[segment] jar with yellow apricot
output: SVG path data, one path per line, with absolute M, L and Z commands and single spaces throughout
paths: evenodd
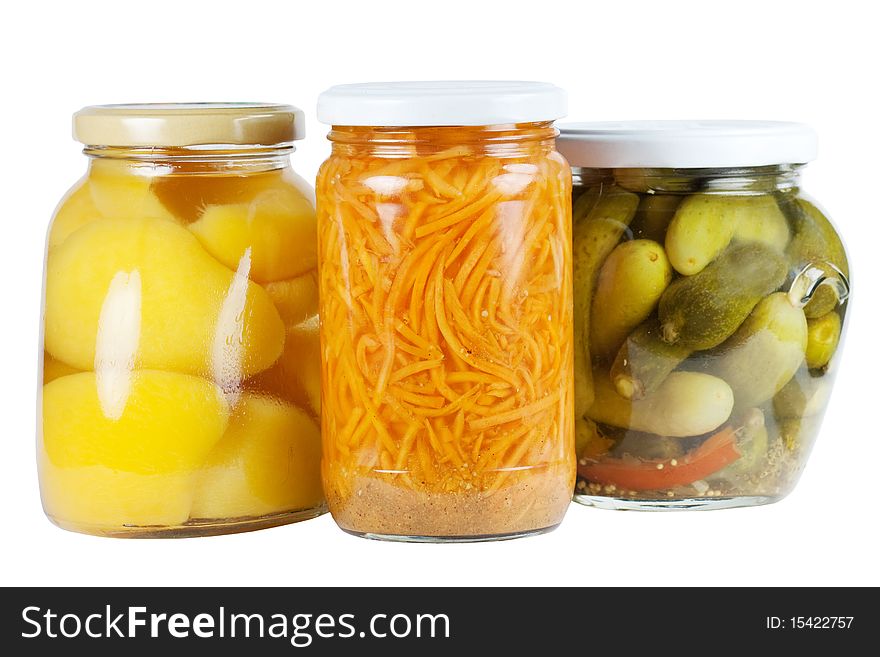
M 63 528 L 91 534 L 135 537 L 190 536 L 251 530 L 312 518 L 325 510 L 320 478 L 320 373 L 317 312 L 316 231 L 313 191 L 289 166 L 294 141 L 303 137 L 303 112 L 288 105 L 209 104 L 96 106 L 85 108 L 74 116 L 74 134 L 89 159 L 88 170 L 59 204 L 49 229 L 46 264 L 38 462 L 43 505 L 48 518 Z

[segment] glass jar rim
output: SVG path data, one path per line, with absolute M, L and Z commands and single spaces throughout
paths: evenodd
M 142 103 L 87 106 L 73 115 L 73 138 L 88 146 L 131 147 L 184 147 L 217 144 L 239 146 L 283 146 L 305 137 L 304 114 L 302 110 L 290 105 L 248 102 L 196 102 L 192 103 Z

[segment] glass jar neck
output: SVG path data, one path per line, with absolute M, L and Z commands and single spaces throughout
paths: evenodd
M 555 147 L 555 138 L 558 132 L 551 122 L 481 126 L 372 127 L 354 126 L 333 126 L 327 138 L 332 142 L 333 153 L 342 155 L 396 158 L 423 157 L 455 149 L 461 152 L 461 156 L 513 157 L 553 151 Z
M 589 187 L 601 183 L 611 183 L 615 181 L 628 188 L 628 181 L 638 185 L 641 191 L 664 193 L 691 193 L 695 191 L 706 193 L 756 194 L 777 191 L 795 190 L 799 187 L 802 164 L 781 164 L 764 166 L 717 168 L 644 168 L 604 169 L 572 167 L 573 186 Z
M 191 147 L 123 147 L 87 146 L 82 150 L 90 159 L 91 165 L 98 162 L 120 168 L 149 169 L 153 175 L 160 174 L 238 173 L 242 174 L 279 169 L 290 166 L 290 155 L 294 150 L 293 146 L 269 147 L 211 145 Z

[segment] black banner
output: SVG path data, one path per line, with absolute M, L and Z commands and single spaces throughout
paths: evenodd
M 642 648 L 680 654 L 683 648 L 728 654 L 740 648 L 744 654 L 769 654 L 770 650 L 807 646 L 812 650 L 832 649 L 843 655 L 872 639 L 878 623 L 878 606 L 873 589 L 720 589 L 712 588 L 678 589 L 418 588 L 179 588 L 63 588 L 3 589 L 1 644 L 7 655 L 50 654 L 67 648 L 82 649 L 92 657 L 160 649 L 164 655 L 191 655 L 194 649 L 210 650 L 212 655 L 238 654 L 273 655 L 295 654 L 332 655 L 362 650 L 390 655 L 447 655 L 454 649 L 470 655 L 479 647 L 490 647 L 493 654 L 546 654 L 549 650 L 629 654 Z

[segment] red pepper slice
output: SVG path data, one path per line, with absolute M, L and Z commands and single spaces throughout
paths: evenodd
M 638 491 L 668 489 L 687 485 L 709 476 L 737 460 L 741 456 L 736 446 L 736 434 L 730 426 L 726 426 L 695 449 L 678 459 L 658 460 L 639 460 L 631 458 L 607 458 L 597 462 L 578 466 L 578 474 L 590 481 L 603 484 L 612 484 L 622 489 Z

